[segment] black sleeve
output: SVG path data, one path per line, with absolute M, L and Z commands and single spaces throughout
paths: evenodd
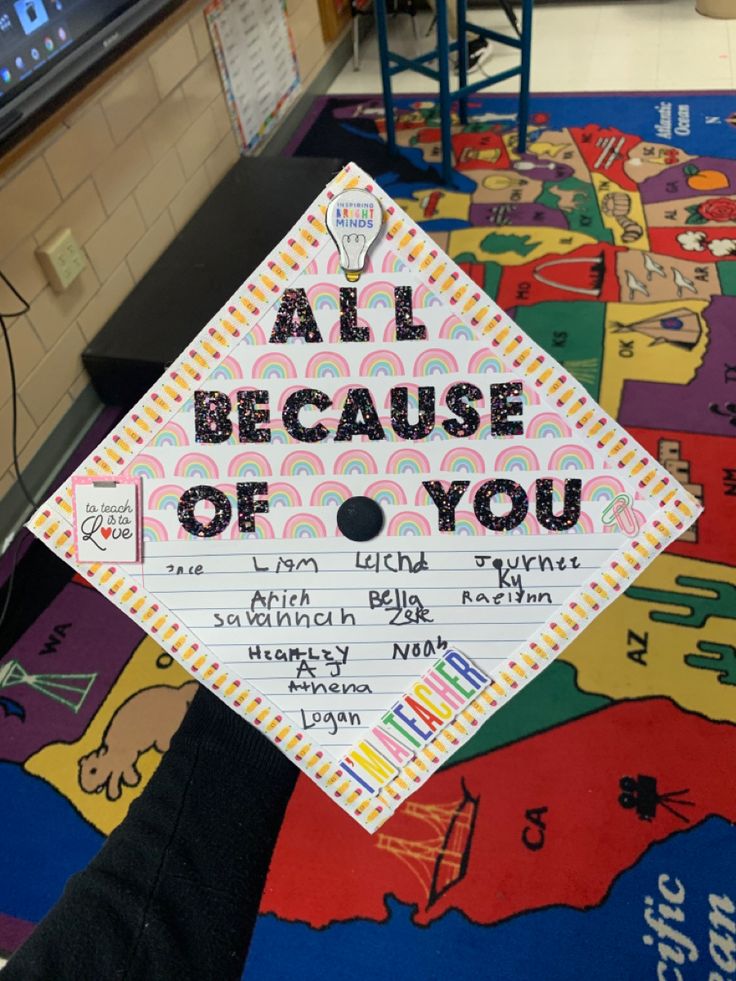
M 88 867 L 70 879 L 60 900 L 0 974 L 2 981 L 225 981 L 240 978 L 267 871 L 284 812 L 299 771 L 279 750 L 205 688 L 200 687 L 180 728 L 146 789 Z

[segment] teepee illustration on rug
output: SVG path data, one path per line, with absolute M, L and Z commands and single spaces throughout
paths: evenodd
M 511 321 L 365 173 L 349 164 L 118 427 L 28 522 L 33 531 L 237 712 L 267 735 L 346 811 L 372 833 L 501 705 L 528 683 L 699 514 L 699 504 L 591 399 L 579 384 Z

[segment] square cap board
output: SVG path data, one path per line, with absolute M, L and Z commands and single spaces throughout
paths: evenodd
M 240 715 L 256 726 L 368 831 L 373 831 L 502 705 L 532 679 L 698 515 L 701 506 L 598 406 L 566 371 L 522 332 L 363 171 L 351 164 L 336 177 L 282 241 L 112 433 L 28 522 L 32 530 Z

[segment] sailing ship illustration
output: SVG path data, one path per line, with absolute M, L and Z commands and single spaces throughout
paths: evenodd
M 408 800 L 401 809 L 404 816 L 411 817 L 428 824 L 434 833 L 432 837 L 423 839 L 405 838 L 380 832 L 376 835 L 376 843 L 379 849 L 391 853 L 404 863 L 418 879 L 427 895 L 426 910 L 430 909 L 438 900 L 463 879 L 467 871 L 475 826 L 479 799 L 470 794 L 463 779 L 461 782 L 462 798 L 443 804 L 424 804 Z

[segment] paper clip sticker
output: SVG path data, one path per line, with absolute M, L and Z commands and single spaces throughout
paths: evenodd
M 621 493 L 616 496 L 608 505 L 601 514 L 601 521 L 607 525 L 616 525 L 621 532 L 629 537 L 634 537 L 638 532 L 641 524 L 640 519 L 633 507 L 632 499 L 629 494 Z

